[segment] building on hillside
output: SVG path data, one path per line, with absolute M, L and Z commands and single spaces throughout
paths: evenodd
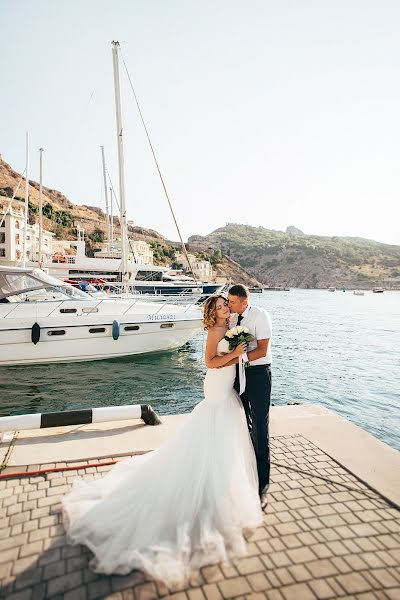
M 195 276 L 201 281 L 208 282 L 212 280 L 213 276 L 213 271 L 211 263 L 208 261 L 197 258 L 195 255 L 188 253 L 189 260 Z M 176 262 L 182 264 L 185 271 L 190 271 L 189 265 L 185 255 L 182 253 L 176 253 Z
M 134 262 L 143 265 L 153 265 L 154 263 L 153 251 L 150 245 L 146 242 L 142 240 L 137 240 L 129 239 L 129 248 L 128 253 L 133 254 Z M 95 257 L 102 258 L 117 257 L 121 257 L 121 240 L 114 240 L 110 249 L 107 242 L 103 244 L 101 251 L 95 253 Z
M 3 221 L 0 231 L 0 263 L 4 265 L 13 266 L 23 261 L 24 227 L 24 216 L 22 211 L 12 209 L 6 213 L 0 211 L 0 222 Z M 27 225 L 26 248 L 26 260 L 33 262 L 38 261 L 39 247 L 39 224 Z M 42 239 L 42 258 L 44 262 L 51 260 L 53 239 L 55 234 L 49 231 L 43 230 Z

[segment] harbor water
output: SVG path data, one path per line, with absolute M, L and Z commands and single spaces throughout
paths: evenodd
M 273 323 L 273 381 L 272 402 L 277 406 L 292 402 L 320 404 L 347 418 L 394 448 L 400 449 L 400 292 L 368 293 L 358 297 L 349 291 L 292 290 L 288 292 L 271 291 L 252 295 L 252 303 L 269 310 Z M 35 413 L 127 404 L 148 403 L 161 415 L 189 412 L 202 399 L 203 391 L 205 333 L 199 333 L 194 339 L 177 351 L 102 361 L 10 367 L 0 367 L 0 416 L 25 413 Z

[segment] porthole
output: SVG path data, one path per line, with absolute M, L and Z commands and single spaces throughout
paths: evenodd
M 97 328 L 91 328 L 89 329 L 89 333 L 103 333 L 107 330 L 103 327 L 99 327 Z
M 73 313 L 77 313 L 77 309 L 75 308 L 61 308 L 60 311 L 60 313 L 67 314 Z
M 174 323 L 162 323 L 160 326 L 161 329 L 173 328 L 174 327 Z
M 96 307 L 83 307 L 82 309 L 82 313 L 96 313 L 98 312 L 98 308 Z
M 47 332 L 48 337 L 49 336 L 58 336 L 65 335 L 66 331 L 64 330 L 51 330 Z
M 124 331 L 136 331 L 140 329 L 139 325 L 128 325 L 124 327 Z

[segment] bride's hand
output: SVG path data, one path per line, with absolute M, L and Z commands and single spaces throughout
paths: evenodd
M 242 354 L 247 351 L 247 343 L 245 342 L 241 342 L 232 352 L 232 356 L 234 357 L 238 357 Z

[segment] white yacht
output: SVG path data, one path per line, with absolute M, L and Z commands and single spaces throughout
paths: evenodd
M 221 283 L 196 281 L 191 277 L 182 274 L 174 273 L 170 268 L 149 264 L 141 264 L 135 261 L 133 253 L 127 253 L 127 264 L 128 284 L 130 292 L 135 294 L 197 296 L 197 298 L 219 292 L 224 287 Z M 43 266 L 49 274 L 62 280 L 85 281 L 101 280 L 111 284 L 116 288 L 121 281 L 122 263 L 121 252 L 99 253 L 101 256 L 90 257 L 86 255 L 85 242 L 82 235 L 78 235 L 78 240 L 70 243 L 76 248 L 76 253 L 72 255 L 57 253 L 48 260 L 43 262 Z
M 37 268 L 0 267 L 0 366 L 8 365 L 95 360 L 174 349 L 180 347 L 198 333 L 202 326 L 202 310 L 194 304 L 183 305 L 179 304 L 144 301 L 137 297 L 92 297 L 68 284 L 48 275 Z

